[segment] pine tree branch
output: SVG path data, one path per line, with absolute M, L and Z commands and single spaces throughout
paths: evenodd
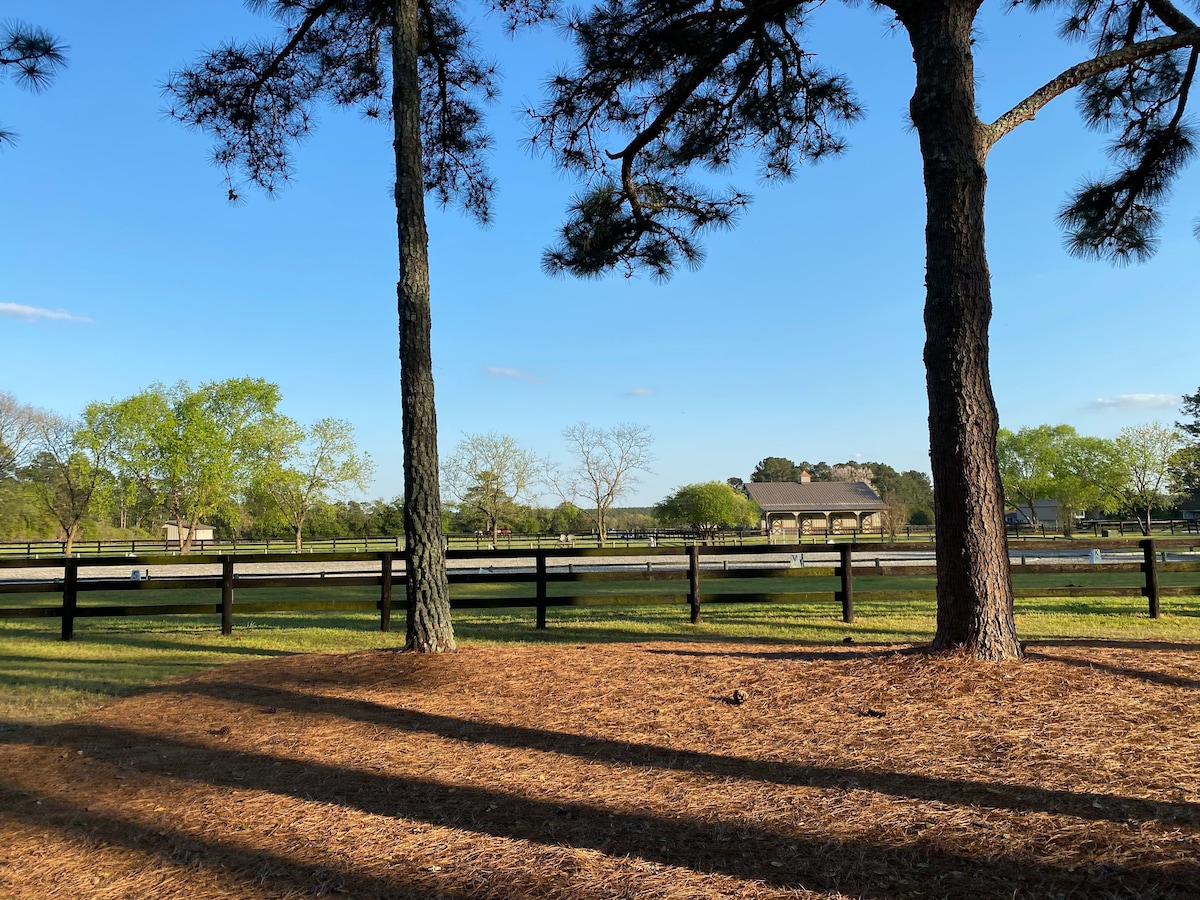
M 1168 0 L 1148 0 L 1148 5 L 1151 11 L 1171 29 L 1178 33 L 1192 30 L 1197 28 L 1197 24 Z
M 985 152 L 1000 139 L 1020 125 L 1035 118 L 1036 114 L 1052 100 L 1095 76 L 1127 66 L 1142 59 L 1189 47 L 1200 47 L 1200 28 L 1193 26 L 1186 30 L 1175 34 L 1128 45 L 1071 67 L 1030 95 L 989 125 L 981 125 L 983 136 L 982 144 Z
M 323 0 L 309 10 L 286 45 L 275 55 L 254 81 L 246 87 L 245 95 L 248 99 L 253 97 L 277 72 L 282 64 L 297 48 L 320 19 L 337 4 L 338 0 Z
M 617 152 L 606 151 L 608 158 L 622 161 L 621 176 L 623 189 L 631 204 L 635 217 L 642 219 L 642 204 L 633 176 L 633 164 L 637 154 L 666 131 L 671 121 L 697 89 L 703 84 L 731 53 L 773 17 L 794 7 L 796 0 L 767 0 L 726 36 L 724 40 L 710 51 L 706 59 L 696 65 L 676 82 L 654 120 L 637 134 L 625 148 Z

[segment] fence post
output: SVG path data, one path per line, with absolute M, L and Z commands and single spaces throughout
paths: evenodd
M 694 543 L 688 549 L 689 589 L 688 600 L 690 607 L 690 622 L 697 625 L 700 621 L 701 596 L 700 585 L 699 546 Z
M 545 552 L 540 551 L 535 554 L 537 575 L 536 586 L 536 599 L 537 603 L 536 616 L 536 629 L 545 629 L 547 608 L 546 604 L 547 594 L 547 558 Z
M 392 552 L 384 552 L 381 557 L 381 584 L 380 607 L 380 626 L 381 632 L 390 632 L 390 625 L 392 605 Z
M 73 626 L 77 603 L 78 560 L 68 559 L 65 564 L 63 591 L 63 599 L 61 621 L 61 640 L 66 641 L 71 640 L 73 636 Z
M 221 634 L 228 637 L 232 632 L 232 617 L 234 566 L 232 556 L 225 555 L 220 557 L 222 565 L 221 621 Z
M 854 623 L 853 595 L 852 554 L 852 544 L 840 544 L 841 564 L 841 583 L 842 619 L 844 623 Z
M 1144 555 L 1145 588 L 1144 592 L 1148 601 L 1150 619 L 1156 619 L 1160 618 L 1159 597 L 1159 587 L 1155 544 L 1153 539 L 1145 539 L 1140 542 Z

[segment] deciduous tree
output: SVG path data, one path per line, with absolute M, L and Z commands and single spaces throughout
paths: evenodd
M 231 508 L 237 496 L 254 481 L 264 456 L 280 396 L 278 386 L 261 379 L 236 378 L 203 384 L 194 390 L 182 381 L 170 389 L 160 384 L 120 401 L 91 404 L 84 412 L 85 430 L 94 446 L 110 447 L 117 470 L 143 486 L 180 528 L 179 551 L 190 552 L 196 528 L 205 516 Z
M 306 429 L 289 419 L 281 418 L 266 433 L 268 443 L 256 483 L 257 488 L 267 495 L 294 533 L 296 552 L 302 551 L 304 525 L 313 508 L 352 488 L 365 490 L 375 469 L 369 455 L 357 453 L 353 426 L 348 422 L 331 418 L 322 419 Z
M 1069 452 L 1069 444 L 1078 434 L 1070 425 L 1042 426 L 1024 427 L 1015 432 L 1007 429 L 999 429 L 997 439 L 997 451 L 1001 477 L 1007 501 L 1014 505 L 1023 504 L 1028 508 L 1032 525 L 1038 526 L 1037 505 L 1039 501 L 1057 499 L 1056 478 L 1062 473 L 1064 461 Z
M 1137 517 L 1143 534 L 1149 536 L 1154 508 L 1163 506 L 1169 499 L 1171 488 L 1171 467 L 1177 453 L 1184 445 L 1179 431 L 1160 422 L 1145 425 L 1126 427 L 1120 431 L 1114 443 L 1118 458 L 1126 468 L 1126 478 L 1111 489 L 1115 494 Z
M 573 460 L 566 470 L 551 473 L 550 479 L 566 502 L 579 494 L 588 498 L 595 512 L 600 547 L 605 545 L 607 536 L 607 516 L 615 501 L 637 483 L 637 472 L 647 472 L 654 459 L 650 451 L 654 439 L 647 427 L 633 424 L 619 424 L 609 428 L 599 428 L 583 422 L 568 427 L 562 432 Z
M 719 529 L 758 525 L 759 513 L 755 504 L 742 492 L 735 489 L 726 483 L 714 481 L 682 486 L 655 506 L 655 517 L 665 524 L 682 524 L 691 526 L 707 539 L 712 537 Z
M 996 143 L 1061 95 L 1078 88 L 1087 125 L 1116 131 L 1111 150 L 1117 170 L 1107 177 L 1089 180 L 1062 212 L 1072 251 L 1124 261 L 1145 257 L 1154 249 L 1158 205 L 1194 147 L 1185 111 L 1200 54 L 1200 27 L 1170 0 L 1034 0 L 1026 6 L 1063 9 L 1063 32 L 1087 45 L 1079 60 L 990 122 L 978 114 L 974 57 L 980 0 L 879 0 L 911 42 L 916 78 L 909 114 L 920 143 L 926 194 L 926 364 L 932 472 L 936 491 L 938 602 L 935 648 L 963 647 L 980 659 L 1019 658 L 1003 518 L 1003 495 L 995 446 L 998 420 L 988 369 L 988 328 L 993 308 L 983 230 L 987 156 Z M 748 201 L 738 189 L 718 194 L 688 180 L 694 166 L 725 168 L 746 148 L 760 153 L 765 180 L 787 178 L 799 163 L 835 155 L 845 147 L 838 130 L 863 114 L 846 78 L 819 66 L 805 28 L 821 0 L 608 0 L 570 22 L 582 59 L 577 69 L 554 76 L 546 104 L 533 112 L 536 145 L 551 152 L 560 166 L 588 182 L 544 263 L 547 269 L 592 276 L 620 267 L 665 278 L 678 263 L 696 264 L 701 257 L 696 235 L 708 228 L 730 224 Z
M 0 479 L 12 477 L 20 467 L 28 463 L 30 454 L 46 424 L 53 416 L 46 411 L 18 401 L 13 394 L 0 390 Z
M 460 506 L 470 509 L 480 516 L 495 545 L 502 520 L 515 514 L 518 505 L 529 500 L 543 466 L 536 454 L 519 446 L 511 436 L 491 432 L 484 434 L 465 435 L 443 467 L 446 490 Z
M 64 555 L 71 556 L 81 523 L 87 516 L 93 501 L 106 475 L 106 445 L 100 441 L 90 440 L 80 434 L 79 423 L 57 415 L 42 414 L 37 421 L 31 460 L 21 473 L 31 485 L 37 502 L 59 525 L 64 541 Z
M 870 464 L 850 463 L 844 463 L 831 466 L 831 479 L 836 482 L 862 482 L 874 487 L 875 472 Z

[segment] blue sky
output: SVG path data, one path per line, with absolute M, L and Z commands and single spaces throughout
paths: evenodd
M 850 151 L 777 186 L 760 185 L 752 158 L 720 180 L 752 191 L 755 200 L 735 229 L 706 237 L 706 265 L 661 284 L 619 276 L 587 282 L 545 276 L 539 265 L 575 186 L 527 151 L 519 109 L 538 98 L 546 74 L 570 61 L 570 49 L 551 31 L 509 39 L 482 13 L 475 20 L 506 81 L 491 114 L 498 188 L 494 225 L 484 231 L 456 210 L 429 209 L 434 315 L 434 362 L 442 452 L 447 455 L 464 432 L 501 431 L 544 456 L 564 457 L 560 430 L 573 422 L 646 424 L 655 436 L 656 467 L 623 502 L 652 504 L 680 483 L 747 475 L 767 454 L 810 460 L 879 459 L 899 468 L 929 470 L 923 366 L 923 197 L 916 137 L 904 124 L 913 71 L 908 43 L 877 12 L 829 6 L 812 19 L 812 42 L 826 64 L 848 74 L 868 109 L 867 119 L 849 131 Z M 248 374 L 281 384 L 284 411 L 305 423 L 330 415 L 349 420 L 379 468 L 369 496 L 390 497 L 401 490 L 392 167 L 387 126 L 345 111 L 322 110 L 316 132 L 297 150 L 295 182 L 274 200 L 249 192 L 245 205 L 230 207 L 205 137 L 165 120 L 160 86 L 167 74 L 226 38 L 267 34 L 274 24 L 230 0 L 185 4 L 7 0 L 4 17 L 43 25 L 69 44 L 69 67 L 38 96 L 0 82 L 0 124 L 18 133 L 19 144 L 0 153 L 0 387 L 28 403 L 75 415 L 89 401 L 124 397 L 154 382 L 200 382 Z M 1200 169 L 1194 166 L 1178 185 L 1154 261 L 1122 270 L 1066 255 L 1054 218 L 1066 194 L 1083 176 L 1104 171 L 1103 137 L 1083 130 L 1069 95 L 999 143 L 989 160 L 988 244 L 995 291 L 990 363 L 1003 426 L 1069 422 L 1085 433 L 1111 437 L 1124 425 L 1176 418 L 1179 395 L 1200 385 L 1192 350 L 1200 319 L 1195 285 L 1200 246 L 1192 236 Z M 977 60 L 980 112 L 989 121 L 1072 62 L 1083 50 L 1059 41 L 1053 16 L 1002 12 L 994 1 L 982 16 Z

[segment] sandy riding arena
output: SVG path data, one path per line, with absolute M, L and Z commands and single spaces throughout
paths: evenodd
M 0 896 L 18 898 L 291 898 L 338 895 L 359 898 L 1001 898 L 1200 898 L 1200 645 L 1074 642 L 1033 644 L 1026 663 L 997 666 L 891 648 L 802 649 L 722 642 L 477 648 L 434 659 L 377 650 L 230 664 L 109 705 L 66 724 L 12 729 L 0 747 Z

